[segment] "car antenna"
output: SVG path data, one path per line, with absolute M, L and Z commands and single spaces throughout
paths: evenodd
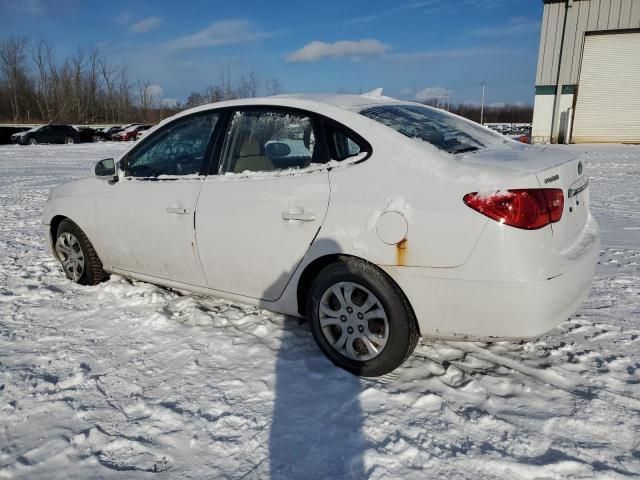
M 377 98 L 382 97 L 383 92 L 383 88 L 381 87 L 368 92 L 362 93 L 361 96 L 368 97 L 375 97 Z

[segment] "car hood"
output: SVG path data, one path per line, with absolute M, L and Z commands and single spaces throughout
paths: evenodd
M 70 181 L 53 188 L 50 193 L 49 200 L 62 197 L 77 196 L 90 196 L 96 192 L 97 186 L 103 181 L 94 177 L 88 177 L 81 179 Z

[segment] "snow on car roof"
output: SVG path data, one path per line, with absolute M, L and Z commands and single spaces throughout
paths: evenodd
M 395 104 L 408 104 L 413 102 L 403 101 L 386 96 L 370 94 L 365 93 L 360 95 L 350 94 L 292 94 L 280 95 L 272 98 L 279 98 L 284 99 L 288 98 L 297 99 L 310 102 L 327 104 L 351 111 L 359 111 L 367 107 L 373 106 Z
M 368 107 L 390 104 L 411 104 L 420 105 L 413 102 L 400 100 L 381 95 L 381 88 L 374 91 L 358 95 L 354 94 L 333 94 L 329 93 L 303 94 L 285 94 L 281 95 L 230 100 L 206 104 L 186 110 L 164 120 L 154 127 L 154 130 L 174 119 L 194 113 L 205 111 L 216 108 L 263 105 L 268 106 L 280 106 L 307 109 L 321 113 L 329 113 L 331 108 L 335 114 L 340 111 L 356 113 Z

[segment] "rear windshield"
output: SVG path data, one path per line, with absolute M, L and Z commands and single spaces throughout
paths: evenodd
M 385 105 L 365 109 L 359 112 L 363 115 L 379 122 L 409 137 L 425 141 L 451 154 L 456 154 L 475 151 L 486 148 L 490 144 L 500 143 L 500 139 L 474 123 L 460 119 L 447 113 L 432 108 L 415 105 Z

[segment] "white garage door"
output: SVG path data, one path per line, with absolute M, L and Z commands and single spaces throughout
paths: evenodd
M 586 35 L 575 112 L 572 141 L 576 143 L 597 142 L 640 143 L 640 33 L 618 33 L 610 34 Z

